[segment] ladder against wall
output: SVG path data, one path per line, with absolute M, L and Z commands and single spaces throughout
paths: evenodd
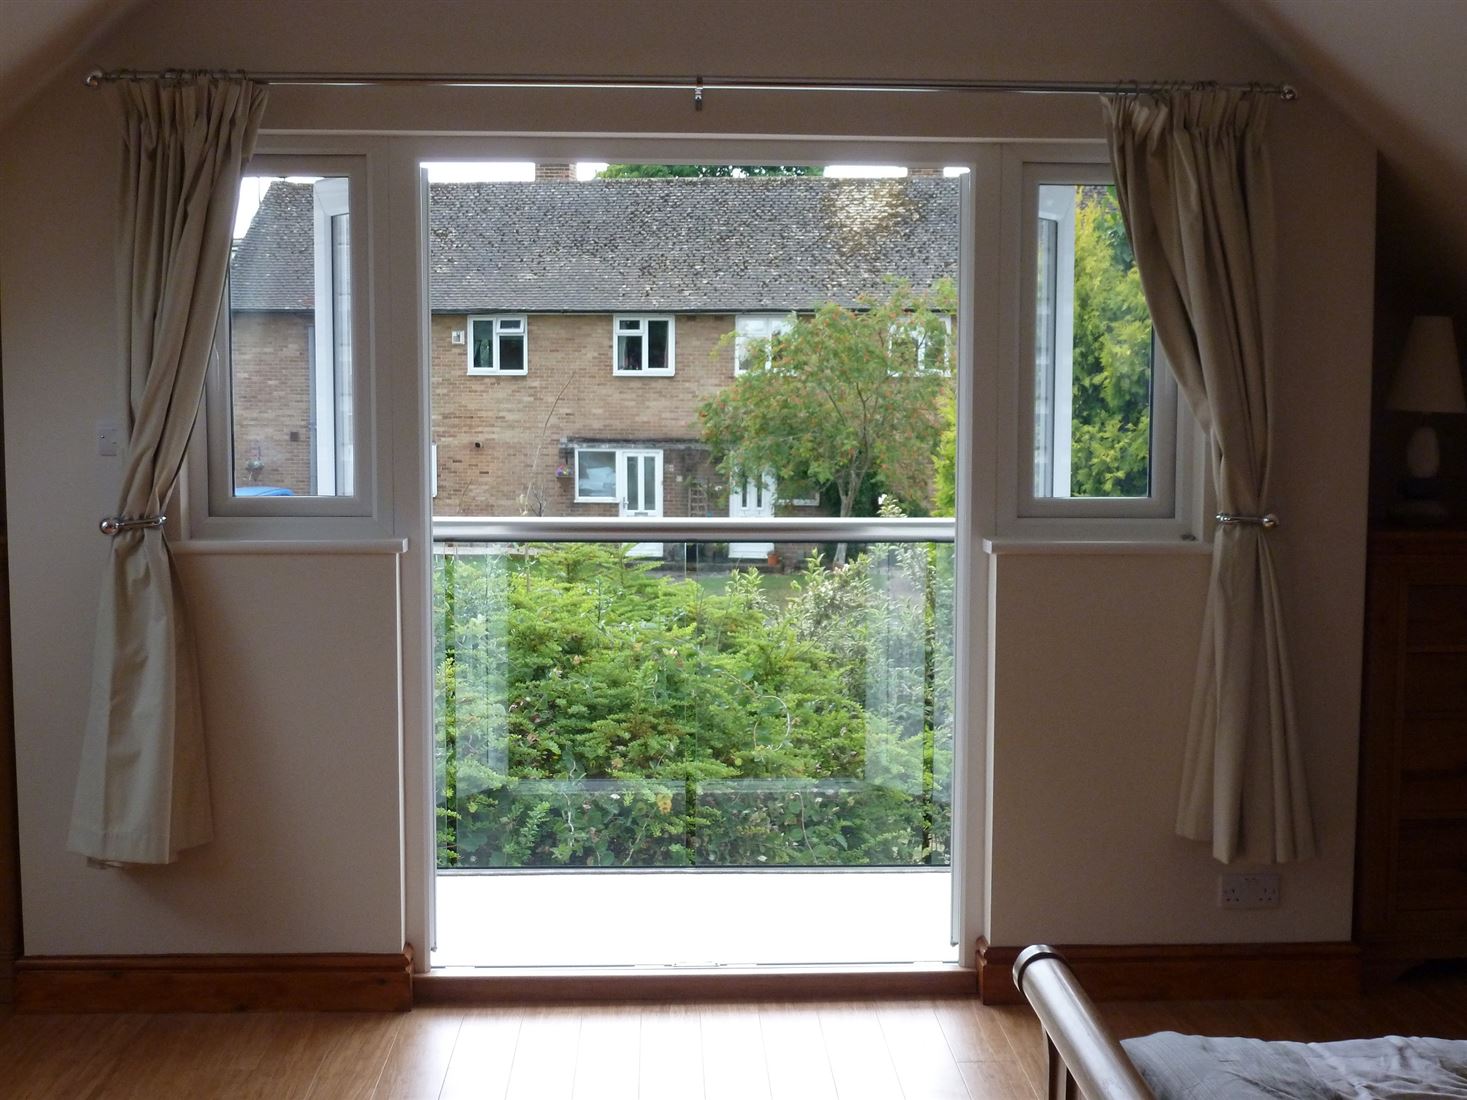
M 691 480 L 688 487 L 688 517 L 705 517 L 709 515 L 709 503 L 708 492 L 706 484 L 699 480 Z

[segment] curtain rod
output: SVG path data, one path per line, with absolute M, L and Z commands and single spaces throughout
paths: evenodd
M 965 80 L 901 80 L 893 79 L 843 80 L 718 77 L 511 75 L 400 73 L 249 72 L 225 70 L 183 70 L 142 71 L 93 69 L 84 80 L 90 88 L 113 82 L 178 80 L 201 76 L 236 77 L 267 85 L 326 85 L 351 86 L 400 85 L 565 89 L 683 90 L 692 92 L 695 110 L 703 109 L 704 94 L 709 91 L 869 92 L 904 93 L 967 93 L 1000 92 L 1028 94 L 1151 94 L 1182 90 L 1245 90 L 1290 101 L 1299 98 L 1296 88 L 1286 83 L 1249 83 L 1158 81 L 1087 82 L 1069 81 Z

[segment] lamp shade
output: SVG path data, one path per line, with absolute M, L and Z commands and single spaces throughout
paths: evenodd
M 1393 410 L 1426 413 L 1467 413 L 1467 406 L 1452 319 L 1446 316 L 1418 316 L 1413 319 L 1404 350 L 1389 393 L 1387 407 Z

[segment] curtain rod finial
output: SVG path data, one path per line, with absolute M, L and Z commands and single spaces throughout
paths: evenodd
M 1296 88 L 1292 85 L 1287 83 L 1282 85 L 1280 92 L 1280 97 L 1285 101 L 1294 101 L 1299 98 L 1299 94 Z
M 86 76 L 84 80 L 85 86 L 92 88 L 99 87 L 104 76 L 103 70 L 99 68 L 93 68 Z

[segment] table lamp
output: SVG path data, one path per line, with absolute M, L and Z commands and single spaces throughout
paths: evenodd
M 1467 405 L 1452 319 L 1446 316 L 1418 316 L 1413 319 L 1402 356 L 1391 386 L 1386 406 L 1389 410 L 1421 414 L 1467 413 Z M 1408 477 L 1400 483 L 1404 500 L 1395 512 L 1400 518 L 1422 522 L 1438 522 L 1446 518 L 1446 508 L 1436 497 L 1438 490 L 1436 479 L 1440 469 L 1440 449 L 1435 425 L 1424 420 L 1411 436 L 1406 452 Z

